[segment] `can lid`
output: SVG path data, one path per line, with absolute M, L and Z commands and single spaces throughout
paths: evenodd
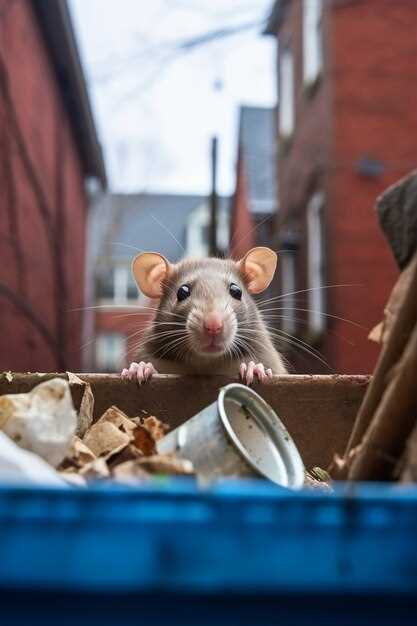
M 253 469 L 279 485 L 294 488 L 301 488 L 304 482 L 304 466 L 299 452 L 287 430 L 271 406 L 267 404 L 263 398 L 247 386 L 235 383 L 221 389 L 218 399 L 218 407 L 221 420 L 228 436 L 239 452 Z

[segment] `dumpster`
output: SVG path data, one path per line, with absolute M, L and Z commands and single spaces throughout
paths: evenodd
M 264 480 L 227 480 L 203 488 L 193 479 L 167 477 L 157 482 L 129 488 L 104 483 L 87 488 L 0 487 L 0 590 L 3 624 L 167 624 L 310 624 L 315 620 L 331 624 L 408 623 L 417 617 L 417 552 L 414 548 L 417 519 L 417 490 L 413 487 L 340 483 L 331 494 L 307 489 L 296 493 Z M 292 376 L 275 379 L 271 385 L 255 387 L 285 422 L 307 466 L 327 466 L 336 451 L 345 448 L 360 404 L 369 383 L 368 376 Z M 156 415 L 172 427 L 181 424 L 215 399 L 220 386 L 231 380 L 164 376 L 156 377 L 150 385 L 139 387 L 116 376 L 84 375 L 94 390 L 96 417 L 113 404 L 132 416 L 143 410 Z M 0 394 L 25 392 L 55 374 L 1 376 Z M 73 388 L 75 406 L 81 400 Z

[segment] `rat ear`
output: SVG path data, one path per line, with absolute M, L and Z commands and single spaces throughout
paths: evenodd
M 249 292 L 255 294 L 262 292 L 268 287 L 273 278 L 277 263 L 277 254 L 267 247 L 255 247 L 248 252 L 238 263 L 238 267 L 244 278 Z
M 157 253 L 150 252 L 142 253 L 135 257 L 132 263 L 132 272 L 138 286 L 143 293 L 150 298 L 159 299 L 163 293 L 163 288 L 162 283 L 169 275 L 171 271 L 171 266 L 165 257 Z

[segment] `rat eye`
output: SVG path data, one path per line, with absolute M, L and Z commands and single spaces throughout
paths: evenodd
M 241 300 L 242 296 L 242 291 L 236 284 L 232 283 L 231 283 L 229 287 L 229 292 L 232 297 L 238 300 Z
M 191 288 L 187 285 L 183 285 L 178 289 L 177 293 L 177 297 L 178 301 L 182 301 L 189 297 L 191 293 Z

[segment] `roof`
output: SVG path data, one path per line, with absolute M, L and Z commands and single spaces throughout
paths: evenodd
M 241 106 L 240 113 L 239 145 L 246 177 L 250 207 L 253 213 L 272 213 L 276 210 L 277 196 L 277 190 L 276 186 L 277 176 L 275 113 L 275 108 Z
M 86 176 L 97 177 L 104 188 L 107 183 L 104 163 L 100 144 L 98 139 L 83 71 L 71 19 L 66 0 L 31 0 L 32 7 L 50 52 L 50 57 L 55 71 L 65 107 L 68 113 L 74 133 Z
M 275 0 L 266 23 L 266 26 L 263 32 L 263 34 L 276 36 L 283 18 L 284 12 L 290 0 Z
M 192 211 L 208 201 L 208 197 L 203 195 L 142 193 L 144 194 L 105 194 L 93 210 L 93 220 L 90 231 L 90 252 L 92 259 L 105 258 L 113 263 L 130 262 L 134 255 L 142 251 L 158 251 L 172 262 L 178 261 L 184 253 L 187 220 Z M 220 207 L 225 206 L 229 199 L 222 197 L 220 201 Z

